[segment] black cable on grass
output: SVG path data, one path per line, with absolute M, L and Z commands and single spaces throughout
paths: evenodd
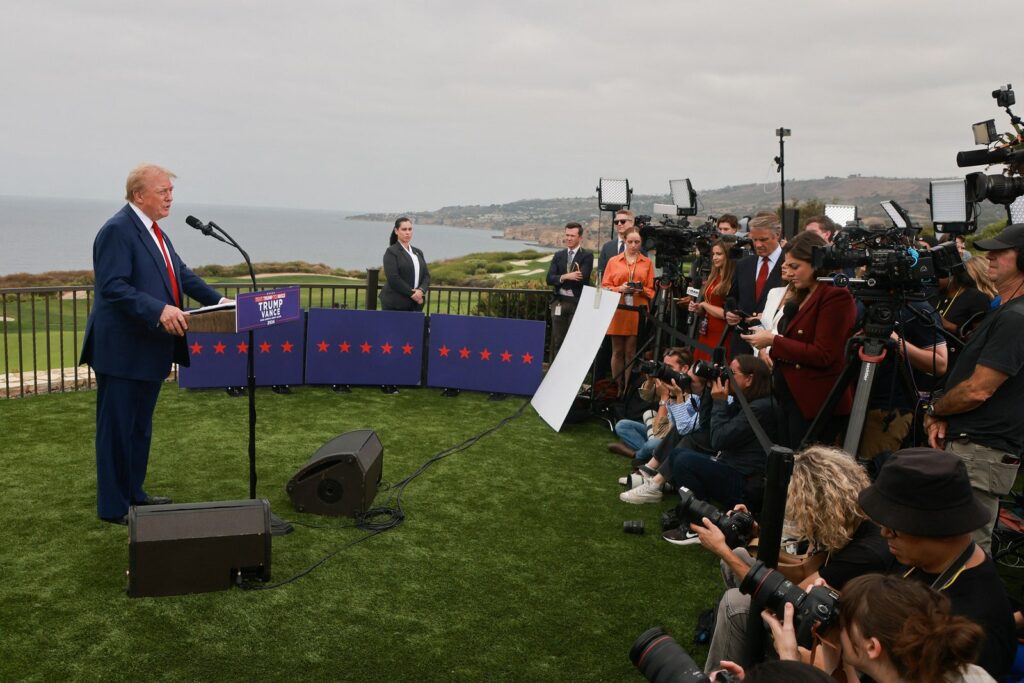
M 266 585 L 243 580 L 239 584 L 241 588 L 249 590 L 268 590 L 287 585 L 305 576 L 341 552 L 386 531 L 396 528 L 402 524 L 405 518 L 401 497 L 406 487 L 436 462 L 469 448 L 485 437 L 494 433 L 522 414 L 530 402 L 528 398 L 510 415 L 502 419 L 494 425 L 456 445 L 435 454 L 422 463 L 414 472 L 388 488 L 391 493 L 385 505 L 369 509 L 357 515 L 355 524 L 336 526 L 315 525 L 298 522 L 291 522 L 309 528 L 337 530 L 359 528 L 369 533 L 335 549 L 302 571 L 282 581 Z

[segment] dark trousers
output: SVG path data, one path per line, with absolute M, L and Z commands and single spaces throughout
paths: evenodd
M 552 326 L 550 352 L 550 362 L 554 360 L 562 344 L 571 323 L 577 304 L 576 299 L 559 299 L 557 298 L 549 304 L 551 315 Z
M 699 452 L 680 448 L 671 453 L 671 468 L 674 487 L 683 486 L 690 490 L 694 496 L 703 501 L 716 501 L 728 510 L 740 503 L 745 503 L 744 496 L 746 479 L 743 474 L 728 465 Z
M 97 509 L 99 518 L 112 519 L 127 514 L 129 506 L 146 498 L 143 484 L 146 475 L 152 432 L 152 418 L 162 382 L 133 380 L 97 373 L 96 454 L 97 478 Z

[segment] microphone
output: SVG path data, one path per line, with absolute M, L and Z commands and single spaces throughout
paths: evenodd
M 190 215 L 184 220 L 188 225 L 198 230 L 208 236 L 213 235 L 213 229 L 209 224 L 205 224 L 194 216 Z

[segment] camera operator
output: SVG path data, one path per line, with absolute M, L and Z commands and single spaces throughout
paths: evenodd
M 856 309 L 852 296 L 847 290 L 817 280 L 826 273 L 812 267 L 813 247 L 826 246 L 823 238 L 812 232 L 801 232 L 783 249 L 786 267 L 789 271 L 790 289 L 783 302 L 785 312 L 777 334 L 763 328 L 755 329 L 741 338 L 756 349 L 771 346 L 775 395 L 780 413 L 779 422 L 780 444 L 792 448 L 797 448 L 843 370 L 845 345 L 855 322 Z M 852 391 L 846 390 L 841 397 L 822 440 L 827 443 L 840 431 L 852 404 Z
M 803 231 L 816 233 L 822 237 L 827 243 L 831 243 L 833 235 L 839 228 L 832 219 L 826 216 L 810 216 L 804 223 Z
M 780 243 L 782 226 L 779 217 L 772 213 L 759 214 L 749 224 L 749 235 L 754 247 L 754 254 L 741 260 L 737 264 L 731 291 L 737 302 L 737 309 L 754 318 L 763 310 L 766 296 L 769 290 L 781 284 L 782 249 Z M 748 343 L 739 338 L 737 333 L 733 338 L 732 349 L 734 354 L 752 353 Z M 741 319 L 736 312 L 726 312 L 726 323 L 734 327 Z
M 859 681 L 858 672 L 866 674 L 876 683 L 994 683 L 994 679 L 975 663 L 985 636 L 980 626 L 961 616 L 951 615 L 949 598 L 922 584 L 893 576 L 869 574 L 851 580 L 844 589 L 839 600 L 839 616 L 841 660 L 848 681 Z M 770 626 L 780 658 L 791 661 L 799 658 L 792 620 L 792 606 L 787 604 L 783 623 L 767 609 L 762 616 Z M 824 670 L 834 669 L 834 654 L 829 653 L 820 664 Z
M 988 252 L 988 272 L 1000 295 L 1000 306 L 989 313 L 960 353 L 960 357 L 946 381 L 946 393 L 929 408 L 924 422 L 930 445 L 956 453 L 966 463 L 975 492 L 988 511 L 988 522 L 974 533 L 974 539 L 983 548 L 989 550 L 992 532 L 998 515 L 999 497 L 1010 490 L 1015 480 L 1024 446 L 1024 421 L 1020 420 L 1019 403 L 1024 393 L 1024 303 L 1024 223 L 1007 227 L 994 238 L 976 241 L 974 247 Z
M 937 308 L 941 315 L 943 329 L 964 339 L 968 338 L 977 325 L 990 310 L 992 301 L 998 294 L 987 274 L 987 259 L 978 258 L 965 263 L 965 268 L 957 273 L 939 279 L 940 298 Z M 954 358 L 950 357 L 950 368 Z
M 683 397 L 684 391 L 673 381 L 665 381 L 652 375 L 647 377 L 638 389 L 639 397 L 646 403 L 658 402 L 658 408 L 653 417 L 649 435 L 647 423 L 640 421 L 623 419 L 616 422 L 613 430 L 622 441 L 608 444 L 608 451 L 643 462 L 648 461 L 662 440 L 673 426 L 668 408 L 669 403 Z M 683 374 L 687 372 L 691 363 L 691 355 L 689 349 L 679 348 L 671 348 L 666 351 L 662 361 L 665 367 L 677 373 Z
M 673 488 L 685 487 L 701 500 L 714 500 L 729 508 L 741 503 L 757 503 L 763 486 L 765 453 L 739 403 L 729 400 L 732 388 L 725 376 L 717 376 L 711 384 L 710 396 L 713 401 L 708 432 L 709 445 L 717 455 L 713 456 L 684 447 L 674 449 L 668 457 Z M 770 435 L 774 434 L 774 416 L 770 396 L 770 372 L 763 362 L 749 355 L 735 357 L 729 366 L 762 427 Z M 645 484 L 620 494 L 620 500 L 635 504 L 661 501 L 661 483 L 665 479 L 659 475 Z
M 1016 651 L 1013 616 L 1008 598 L 993 561 L 971 538 L 971 533 L 984 526 L 989 518 L 989 511 L 974 491 L 964 463 L 954 454 L 929 448 L 913 448 L 897 451 L 884 464 L 875 481 L 859 495 L 858 501 L 866 514 L 881 527 L 881 532 L 897 562 L 889 571 L 931 586 L 950 598 L 952 613 L 966 617 L 983 627 L 985 638 L 978 664 L 998 680 L 1009 671 Z
M 724 214 L 718 219 L 717 228 L 719 235 L 724 235 L 735 236 L 739 231 L 739 222 L 737 216 L 730 214 Z
M 802 562 L 780 560 L 778 569 L 786 578 L 805 589 L 821 578 L 830 586 L 840 589 L 853 577 L 886 568 L 892 560 L 878 526 L 870 521 L 858 503 L 858 495 L 870 484 L 866 472 L 846 452 L 823 446 L 812 446 L 794 455 L 793 473 L 788 486 L 786 516 L 789 533 L 808 542 L 807 559 Z M 718 605 L 715 628 L 705 671 L 712 671 L 721 660 L 741 661 L 745 653 L 750 597 L 741 593 L 738 588 L 752 561 L 746 550 L 729 548 L 722 531 L 704 519 L 704 526 L 691 525 L 703 545 L 721 558 L 722 573 L 727 589 Z

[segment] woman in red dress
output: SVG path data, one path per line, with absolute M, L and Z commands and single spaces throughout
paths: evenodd
M 626 361 L 636 354 L 636 343 L 639 324 L 639 308 L 648 306 L 654 295 L 654 270 L 652 262 L 640 252 L 641 238 L 638 229 L 632 228 L 623 235 L 625 244 L 624 252 L 609 259 L 602 280 L 602 288 L 620 293 L 620 303 L 607 331 L 612 343 L 611 369 L 613 378 L 623 390 L 628 386 L 630 368 L 626 367 Z
M 713 348 L 719 345 L 726 327 L 724 305 L 731 288 L 736 265 L 728 256 L 729 243 L 721 239 L 712 244 L 711 255 L 712 267 L 706 283 L 703 289 L 700 302 L 689 301 L 689 312 L 698 314 L 697 339 L 701 344 Z M 698 348 L 693 353 L 694 360 L 711 360 L 711 355 Z M 724 342 L 727 357 L 729 357 L 729 337 Z

